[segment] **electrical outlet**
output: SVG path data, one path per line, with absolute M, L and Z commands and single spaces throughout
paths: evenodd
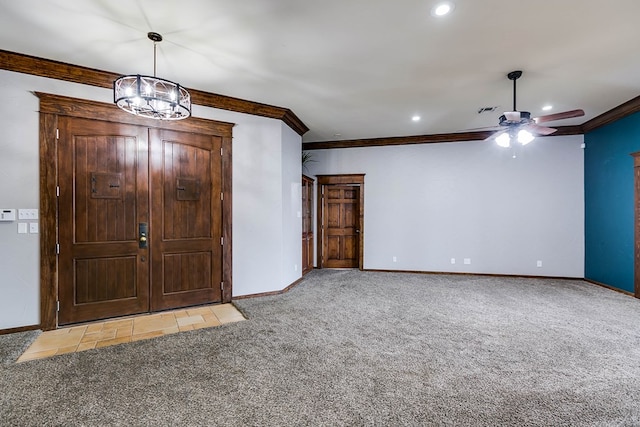
M 455 264 L 456 263 L 456 259 L 455 258 L 451 258 L 450 261 L 451 264 Z
M 29 224 L 29 233 L 36 234 L 39 232 L 39 226 L 38 222 L 32 222 L 30 223 Z
M 294 264 L 294 271 L 296 271 L 297 273 L 298 269 L 298 265 L 296 264 Z
M 469 258 L 464 258 L 464 264 L 466 265 L 470 265 L 471 263 L 471 259 Z
M 394 263 L 397 262 L 397 257 L 395 256 L 394 255 L 392 259 Z
M 537 265 L 538 268 L 542 267 L 542 261 L 540 260 L 538 260 L 536 265 Z

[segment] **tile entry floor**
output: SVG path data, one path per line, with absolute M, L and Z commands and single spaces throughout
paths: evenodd
M 56 355 L 81 351 L 156 337 L 191 330 L 218 326 L 222 324 L 245 320 L 244 316 L 231 304 L 221 304 L 181 309 L 158 313 L 115 319 L 68 327 L 42 333 L 22 355 L 17 362 L 50 357 Z

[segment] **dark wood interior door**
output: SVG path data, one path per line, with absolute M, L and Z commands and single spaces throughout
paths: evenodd
M 58 296 L 60 303 L 58 321 L 60 325 L 200 304 L 222 301 L 222 137 L 157 129 L 92 120 L 62 117 L 59 122 L 60 135 L 58 151 L 59 177 L 59 283 Z
M 221 162 L 221 137 L 157 129 L 150 130 L 152 223 L 149 237 L 152 256 L 151 287 L 151 307 L 153 311 L 162 309 L 221 301 L 222 271 L 222 237 L 221 216 L 222 209 Z
M 359 238 L 360 208 L 359 204 L 360 198 L 360 187 L 356 186 L 326 185 L 324 189 L 323 200 L 323 268 L 359 268 Z
M 302 178 L 302 274 L 304 275 L 313 269 L 314 247 L 313 216 L 312 210 L 313 200 L 313 187 L 314 181 L 313 179 L 303 175 Z
M 59 325 L 144 312 L 149 310 L 149 269 L 148 250 L 139 247 L 138 224 L 149 221 L 148 172 L 148 129 L 136 126 L 61 117 L 59 121 L 60 134 L 58 143 L 59 187 Z

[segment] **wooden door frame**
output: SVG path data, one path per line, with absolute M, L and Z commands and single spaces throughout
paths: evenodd
M 360 198 L 359 199 L 359 230 L 360 228 L 358 247 L 358 269 L 363 271 L 364 235 L 364 178 L 365 174 L 342 174 L 338 175 L 316 175 L 318 184 L 317 193 L 317 224 L 316 235 L 320 235 L 317 239 L 317 268 L 324 268 L 323 256 L 324 242 L 325 237 L 322 229 L 323 219 L 323 197 L 325 186 L 338 185 L 346 185 L 359 187 Z
M 631 153 L 634 159 L 634 295 L 636 298 L 640 298 L 640 152 Z
M 222 233 L 224 244 L 222 250 L 222 277 L 224 284 L 222 295 L 222 303 L 230 302 L 232 297 L 232 133 L 233 123 L 196 118 L 192 117 L 182 121 L 161 121 L 139 117 L 122 111 L 113 104 L 35 92 L 40 100 L 39 130 L 40 172 L 40 329 L 47 330 L 57 329 L 58 271 L 57 244 L 58 240 L 57 210 L 58 206 L 57 193 L 58 172 L 57 157 L 57 139 L 58 117 L 64 116 L 136 125 L 152 128 L 157 128 L 219 136 L 222 137 Z

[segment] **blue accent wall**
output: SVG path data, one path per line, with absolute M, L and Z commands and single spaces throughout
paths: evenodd
M 640 151 L 640 113 L 636 113 L 586 134 L 584 138 L 586 146 L 585 151 L 585 278 L 630 292 L 634 292 L 634 177 L 632 153 Z

